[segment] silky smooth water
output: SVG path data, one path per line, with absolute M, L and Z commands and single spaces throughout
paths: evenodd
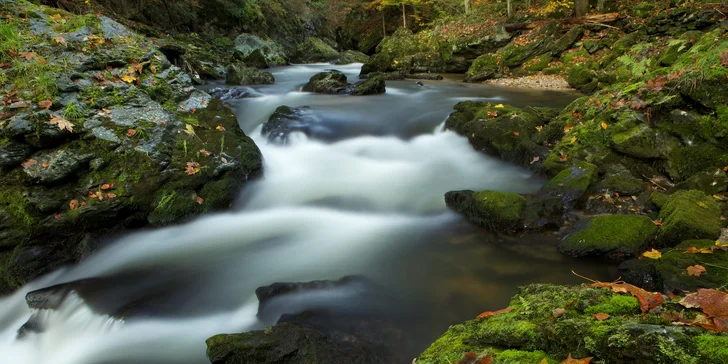
M 572 269 L 596 278 L 609 277 L 608 266 L 562 257 L 555 248 L 556 237 L 545 235 L 510 238 L 498 237 L 472 226 L 446 208 L 442 194 L 456 189 L 490 189 L 526 193 L 535 192 L 544 181 L 529 172 L 474 151 L 465 138 L 440 129 L 457 101 L 480 100 L 524 106 L 564 106 L 576 97 L 573 93 L 519 90 L 466 84 L 453 81 L 388 81 L 385 95 L 356 97 L 312 94 L 298 91 L 310 76 L 325 69 L 338 68 L 356 82 L 360 65 L 335 66 L 319 64 L 272 69 L 277 81 L 274 85 L 251 88 L 252 97 L 232 102 L 242 128 L 255 139 L 265 158 L 265 177 L 246 185 L 232 211 L 205 216 L 180 226 L 139 232 L 117 239 L 75 266 L 68 267 L 34 281 L 11 296 L 0 299 L 0 364 L 206 363 L 205 339 L 213 334 L 261 329 L 276 322 L 258 320 L 254 288 L 276 282 L 334 279 L 353 274 L 363 275 L 380 289 L 375 297 L 348 286 L 280 299 L 276 304 L 279 313 L 295 313 L 311 308 L 364 312 L 400 319 L 408 337 L 401 349 L 413 358 L 451 324 L 468 319 L 483 311 L 504 307 L 519 285 L 537 282 L 578 283 Z M 280 105 L 312 107 L 312 136 L 293 135 L 286 146 L 271 144 L 260 133 L 260 124 Z M 23 296 L 31 290 L 78 280 L 88 280 L 56 310 L 36 312 L 46 331 L 17 338 L 17 330 L 31 315 Z M 110 314 L 126 311 L 123 320 Z

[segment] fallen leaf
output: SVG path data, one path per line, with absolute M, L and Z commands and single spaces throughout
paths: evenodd
M 535 156 L 530 163 L 530 165 L 532 165 L 540 160 L 540 157 L 539 156 Z
M 557 308 L 552 311 L 553 318 L 559 318 L 563 316 L 566 312 L 567 311 L 563 308 Z
M 549 364 L 547 359 L 545 358 L 543 359 L 538 363 L 541 364 Z
M 48 168 L 49 166 L 50 165 L 46 162 L 42 162 L 41 164 L 42 168 Z
M 193 126 L 190 124 L 186 124 L 186 126 L 184 132 L 189 135 L 192 136 L 196 136 L 196 133 Z
M 117 198 L 117 195 L 114 193 L 109 193 L 105 195 L 106 198 L 111 199 Z
M 219 125 L 216 128 L 217 131 L 221 131 L 222 132 L 226 131 L 226 130 L 223 126 Z
M 490 364 L 494 362 L 494 358 L 486 353 L 479 355 L 473 352 L 467 352 L 463 354 L 463 358 L 458 361 L 457 364 Z
M 709 208 L 707 204 L 701 201 L 697 202 L 696 204 L 699 206 L 703 208 Z
M 60 130 L 66 130 L 69 132 L 73 132 L 73 124 L 69 121 L 60 116 L 56 115 L 57 114 L 52 114 L 50 119 L 50 123 L 57 126 Z
M 518 136 L 519 136 L 519 132 L 515 131 L 514 130 L 513 135 Z
M 543 126 L 536 126 L 537 133 L 539 133 L 543 130 Z
M 571 143 L 575 143 L 577 139 L 576 135 L 575 137 L 574 135 L 570 140 Z
M 155 74 L 156 74 L 157 70 L 155 66 L 153 65 L 152 64 L 149 68 L 152 73 Z
M 185 173 L 187 173 L 187 175 L 193 175 L 199 172 L 200 171 L 199 164 L 200 163 L 194 162 L 187 162 L 186 165 L 185 169 Z
M 53 39 L 55 43 L 61 45 L 66 46 L 68 45 L 67 42 L 63 36 L 58 36 L 54 38 Z
M 50 100 L 45 100 L 40 102 L 39 101 L 38 106 L 41 108 L 45 110 L 47 110 L 52 106 L 53 102 Z
M 564 133 L 568 133 L 569 131 L 573 129 L 573 125 L 570 124 L 572 123 L 568 123 L 564 128 Z
M 707 254 L 713 254 L 713 250 L 709 248 L 698 248 L 693 246 L 686 249 L 686 252 L 696 254 L 696 253 Z
M 204 201 L 200 196 L 196 196 L 196 197 L 195 201 L 200 205 L 201 205 L 205 202 Z
M 484 312 L 478 315 L 476 318 L 482 319 L 497 315 L 514 311 L 514 308 L 505 308 L 500 310 L 494 311 L 490 311 Z
M 114 183 L 106 183 L 101 186 L 101 190 L 107 190 L 111 189 L 115 187 Z
M 685 268 L 688 274 L 688 275 L 693 276 L 699 277 L 702 273 L 706 272 L 706 268 L 701 265 L 696 265 Z
M 34 165 L 38 163 L 37 160 L 31 159 L 29 159 L 21 163 L 21 166 L 25 169 L 27 169 Z
M 608 319 L 610 316 L 609 314 L 605 313 L 596 313 L 598 314 L 594 314 L 593 316 L 596 320 L 601 321 Z
M 54 219 L 57 220 L 61 219 L 62 217 L 62 215 L 60 214 L 56 214 L 55 216 L 54 214 Z
M 696 293 L 687 294 L 679 303 L 686 308 L 699 308 L 709 318 L 713 320 L 710 325 L 706 324 L 705 320 L 701 320 L 697 325 L 713 331 L 728 332 L 728 294 L 719 291 L 714 289 L 704 289 L 700 288 Z
M 211 155 L 212 154 L 204 149 L 200 149 L 199 151 L 203 156 L 207 157 Z
M 581 359 L 575 359 L 571 357 L 571 354 L 569 354 L 567 359 L 561 362 L 561 364 L 587 364 L 591 362 L 592 357 L 589 357 Z
M 228 163 L 228 160 L 224 157 L 222 157 L 220 158 L 223 163 Z
M 132 73 L 127 73 L 129 72 L 122 74 L 121 78 L 123 81 L 129 84 L 131 84 L 137 81 L 139 79 Z
M 606 122 L 602 122 L 601 124 L 601 128 L 605 130 L 605 128 L 606 130 L 608 126 Z
M 636 298 L 637 298 L 640 304 L 640 310 L 644 313 L 662 303 L 655 295 L 662 296 L 658 293 L 651 293 L 643 289 L 624 282 L 614 282 L 610 283 L 598 282 L 592 284 L 591 287 L 598 288 L 607 288 L 616 293 L 629 293 Z
M 658 250 L 655 250 L 654 248 L 649 251 L 642 254 L 645 257 L 651 259 L 660 259 L 662 255 L 661 254 Z
M 497 108 L 504 108 L 504 105 L 502 104 L 498 104 L 493 107 Z
M 653 221 L 654 225 L 660 227 L 662 227 L 663 226 L 663 222 L 660 220 L 657 220 Z
M 69 206 L 70 210 L 76 210 L 79 206 L 79 201 L 74 199 L 70 201 Z
M 37 55 L 35 52 L 20 52 L 20 56 L 25 59 L 28 60 L 34 59 Z
M 134 137 L 132 136 L 136 135 L 137 131 L 135 129 L 129 128 L 131 129 L 128 129 L 126 133 L 127 137 Z

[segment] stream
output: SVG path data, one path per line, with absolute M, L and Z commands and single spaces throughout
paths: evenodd
M 59 270 L 28 284 L 13 295 L 0 299 L 0 362 L 19 364 L 206 364 L 205 339 L 217 333 L 235 333 L 266 328 L 277 320 L 257 318 L 256 288 L 278 282 L 333 280 L 349 275 L 361 275 L 378 288 L 376 295 L 358 286 L 334 287 L 278 300 L 275 310 L 285 314 L 323 307 L 340 312 L 363 312 L 396 319 L 406 330 L 401 350 L 412 359 L 451 325 L 474 317 L 481 312 L 505 307 L 519 285 L 540 282 L 567 284 L 583 282 L 570 271 L 598 279 L 611 277 L 610 267 L 593 261 L 571 259 L 560 255 L 555 248 L 556 236 L 498 237 L 469 224 L 446 208 L 443 194 L 454 189 L 489 189 L 525 193 L 535 193 L 544 181 L 539 177 L 473 150 L 465 138 L 440 129 L 455 103 L 466 100 L 481 100 L 514 105 L 563 107 L 578 96 L 574 93 L 515 89 L 462 83 L 454 76 L 441 81 L 388 81 L 386 94 L 371 96 L 319 95 L 299 91 L 311 76 L 331 67 L 346 73 L 351 83 L 357 80 L 361 64 L 338 66 L 315 64 L 273 68 L 276 84 L 247 88 L 250 97 L 231 102 L 242 129 L 256 141 L 265 159 L 264 179 L 247 184 L 232 211 L 202 217 L 183 225 L 139 232 L 117 238 L 77 265 Z M 280 105 L 309 106 L 310 136 L 293 134 L 286 145 L 272 144 L 260 132 L 261 124 Z M 56 309 L 36 312 L 46 330 L 17 338 L 17 331 L 33 313 L 26 305 L 25 294 L 41 287 L 81 280 L 85 282 Z M 121 320 L 103 313 L 121 310 L 129 313 Z

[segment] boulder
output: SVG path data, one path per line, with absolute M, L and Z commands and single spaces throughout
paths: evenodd
M 498 56 L 491 54 L 485 54 L 475 59 L 467 72 L 466 81 L 469 82 L 478 82 L 502 77 L 502 67 L 499 63 Z
M 659 217 L 663 224 L 657 237 L 657 242 L 660 246 L 667 247 L 675 246 L 685 240 L 698 239 L 717 239 L 721 233 L 721 209 L 718 203 L 701 191 L 691 190 L 687 191 L 679 191 L 669 196 L 660 211 Z
M 724 170 L 720 168 L 709 168 L 709 169 L 699 172 L 680 183 L 676 185 L 676 188 L 687 190 L 696 190 L 701 191 L 709 195 L 712 195 L 728 191 L 728 176 Z
M 374 76 L 364 81 L 354 84 L 351 88 L 350 94 L 353 95 L 361 95 L 359 96 L 368 95 L 381 94 L 386 92 L 386 86 L 384 78 Z
M 235 54 L 238 59 L 248 65 L 259 68 L 265 68 L 281 66 L 287 64 L 287 57 L 282 47 L 272 40 L 266 40 L 254 35 L 244 33 L 235 38 Z
M 269 118 L 263 125 L 261 131 L 261 135 L 267 136 L 268 141 L 274 143 L 286 143 L 291 132 L 301 132 L 307 135 L 311 133 L 311 126 L 314 120 L 310 114 L 310 110 L 306 107 L 296 108 L 292 108 L 284 105 L 277 108 Z
M 571 209 L 581 206 L 585 199 L 587 192 L 597 179 L 598 175 L 598 170 L 596 166 L 586 162 L 578 162 L 577 164 L 566 168 L 546 183 L 538 193 L 538 196 L 543 199 L 554 199 L 559 201 L 565 209 Z
M 446 193 L 445 200 L 448 207 L 464 215 L 471 222 L 484 227 L 493 232 L 503 232 L 508 233 L 522 228 L 521 223 L 526 204 L 526 200 L 523 196 L 514 193 L 493 191 L 484 191 L 476 192 L 468 190 L 464 191 L 453 191 Z
M 335 49 L 319 38 L 313 37 L 308 37 L 304 42 L 298 45 L 295 55 L 292 58 L 292 62 L 297 63 L 331 62 L 340 58 L 339 54 Z
M 339 71 L 335 70 L 331 70 L 331 71 L 319 73 L 311 77 L 308 83 L 303 87 L 303 91 L 320 93 L 335 94 L 339 94 L 346 93 L 348 84 L 346 75 Z
M 338 59 L 333 63 L 339 65 L 357 63 L 365 63 L 369 61 L 370 57 L 363 53 L 358 51 L 352 50 L 347 50 L 340 53 Z
M 226 84 L 231 85 L 249 85 L 268 84 L 272 84 L 276 81 L 270 72 L 263 72 L 254 67 L 249 67 L 239 63 L 235 63 L 227 66 L 226 71 Z
M 658 229 L 649 217 L 640 215 L 602 215 L 580 221 L 568 230 L 559 244 L 559 250 L 566 255 L 578 257 L 591 255 L 598 256 L 604 256 L 613 260 L 622 260 L 644 251 L 657 233 Z

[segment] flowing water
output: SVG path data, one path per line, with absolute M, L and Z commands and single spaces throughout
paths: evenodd
M 298 91 L 310 76 L 334 65 L 303 65 L 273 69 L 277 84 L 249 89 L 252 96 L 232 103 L 242 128 L 255 139 L 265 158 L 265 178 L 247 185 L 234 209 L 225 213 L 206 216 L 184 225 L 135 233 L 114 241 L 79 264 L 45 276 L 0 301 L 0 362 L 17 364 L 206 363 L 205 339 L 211 335 L 260 329 L 275 323 L 275 318 L 258 319 L 254 288 L 282 281 L 297 282 L 362 274 L 378 289 L 375 296 L 350 285 L 282 298 L 276 305 L 279 313 L 294 313 L 313 308 L 365 312 L 401 319 L 408 343 L 401 348 L 412 358 L 451 324 L 468 319 L 483 311 L 504 307 L 519 285 L 537 282 L 579 283 L 571 269 L 596 278 L 609 277 L 609 268 L 595 263 L 564 258 L 555 250 L 555 237 L 544 235 L 516 238 L 496 237 L 470 225 L 446 209 L 442 194 L 453 189 L 491 189 L 526 193 L 535 192 L 544 181 L 530 173 L 475 152 L 464 138 L 439 129 L 455 103 L 465 100 L 485 100 L 522 106 L 563 106 L 575 98 L 574 94 L 469 85 L 453 81 L 388 81 L 385 95 L 358 97 L 308 94 Z M 310 137 L 296 135 L 285 145 L 270 144 L 260 133 L 260 125 L 279 105 L 310 106 Z M 24 300 L 26 292 L 56 284 L 80 280 L 84 282 L 55 310 L 30 311 Z M 17 331 L 33 313 L 44 326 L 43 332 L 17 337 Z M 355 81 L 361 65 L 335 66 Z M 122 319 L 111 313 L 126 312 Z

